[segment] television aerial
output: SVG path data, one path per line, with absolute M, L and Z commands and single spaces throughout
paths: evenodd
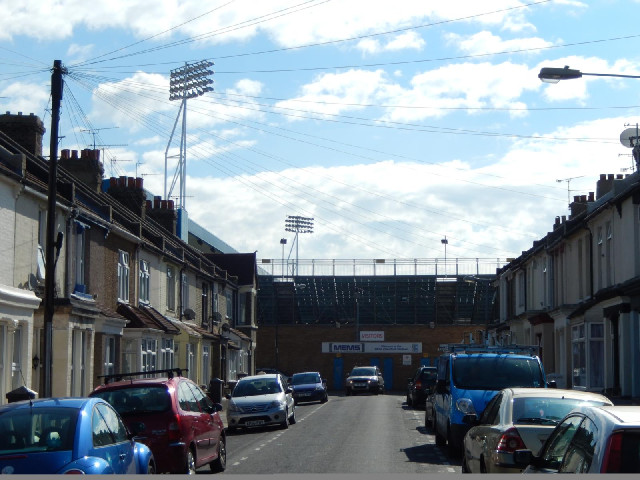
M 637 123 L 636 126 L 632 128 L 628 128 L 623 131 L 620 135 L 620 141 L 622 145 L 628 148 L 632 148 L 632 154 L 635 161 L 636 167 L 636 171 L 638 171 L 640 167 L 640 128 Z

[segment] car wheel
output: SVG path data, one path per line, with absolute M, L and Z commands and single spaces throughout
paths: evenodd
M 461 467 L 461 473 L 471 473 L 471 472 L 468 467 L 466 460 L 466 456 L 464 456 L 462 460 Z
M 348 396 L 350 395 L 350 391 L 349 390 L 345 390 L 345 395 Z
M 442 435 L 440 434 L 438 430 L 437 425 L 435 425 L 435 419 L 434 421 L 435 441 L 437 446 L 442 446 L 446 445 L 446 438 Z
M 292 425 L 296 423 L 296 419 L 295 406 L 293 407 L 292 413 L 289 419 L 289 424 Z
M 190 447 L 187 451 L 185 465 L 185 469 L 184 473 L 190 475 L 196 474 L 195 459 L 193 451 Z
M 455 443 L 453 440 L 453 438 L 450 426 L 449 426 L 447 430 L 447 439 L 449 454 L 452 457 L 457 457 L 459 456 L 461 452 L 459 448 Z
M 322 399 L 321 398 L 321 403 L 326 403 L 328 400 L 328 396 L 326 393 Z
M 484 474 L 488 473 L 487 470 L 484 460 L 484 458 L 483 456 L 480 460 L 480 473 Z
M 407 394 L 406 400 L 407 406 L 411 407 L 412 406 L 411 397 L 408 395 Z
M 287 408 L 285 413 L 285 417 L 283 422 L 280 424 L 283 429 L 287 429 L 289 427 L 289 423 L 288 418 L 289 417 L 288 408 Z
M 433 431 L 437 430 L 436 429 L 435 414 L 435 413 L 436 412 L 432 411 L 431 416 L 431 420 L 430 424 Z
M 153 458 L 150 458 L 148 461 L 147 468 L 147 472 L 145 473 L 152 475 L 156 473 L 156 471 L 155 462 Z
M 214 461 L 210 463 L 210 468 L 213 473 L 217 473 L 222 472 L 226 469 L 226 441 L 225 437 L 221 434 L 219 441 L 217 452 L 217 457 Z

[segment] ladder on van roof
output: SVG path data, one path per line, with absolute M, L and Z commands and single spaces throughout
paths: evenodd
M 439 346 L 439 350 L 446 353 L 485 353 L 508 354 L 521 354 L 533 356 L 539 356 L 540 347 L 535 345 L 497 345 L 469 344 L 458 343 L 456 344 L 442 344 Z

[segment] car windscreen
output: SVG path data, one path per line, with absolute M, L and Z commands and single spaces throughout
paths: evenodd
M 78 415 L 80 410 L 76 408 L 68 408 L 49 407 L 45 408 L 37 408 L 13 410 L 6 411 L 0 414 L 0 455 L 18 452 L 22 453 L 46 451 L 59 451 L 72 450 L 74 441 Z
M 121 416 L 126 416 L 130 414 L 167 412 L 171 407 L 170 402 L 171 398 L 166 387 L 162 385 L 140 386 L 132 385 L 124 389 L 102 390 L 92 393 L 91 396 L 99 397 L 111 404 Z
M 579 406 L 584 405 L 593 405 L 598 406 L 607 405 L 606 402 L 595 400 L 589 400 L 582 398 L 569 398 L 565 397 L 559 398 L 535 396 L 537 397 L 514 397 L 512 407 L 512 419 L 514 424 L 531 424 L 554 425 L 564 418 L 570 411 Z
M 375 370 L 374 368 L 365 367 L 361 367 L 359 368 L 354 368 L 351 372 L 350 376 L 374 376 L 376 375 Z
M 435 383 L 437 379 L 437 370 L 423 370 L 420 375 L 420 379 L 423 383 L 430 384 L 435 384 Z
M 254 379 L 242 380 L 237 383 L 232 393 L 232 398 L 241 397 L 263 395 L 283 392 L 279 384 L 275 378 L 260 378 L 258 379 Z
M 453 362 L 453 378 L 454 386 L 461 389 L 484 390 L 500 390 L 511 387 L 545 387 L 543 375 L 539 362 L 536 358 L 501 356 L 469 356 L 455 358 Z
M 291 385 L 295 385 L 312 384 L 321 382 L 319 374 L 309 373 L 304 374 L 294 374 L 291 380 Z

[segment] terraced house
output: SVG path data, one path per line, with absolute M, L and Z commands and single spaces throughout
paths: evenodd
M 57 231 L 53 328 L 52 396 L 87 395 L 104 375 L 180 367 L 187 370 L 186 376 L 205 386 L 213 376 L 232 382 L 240 372 L 252 372 L 253 350 L 255 346 L 255 315 L 242 306 L 254 302 L 255 291 L 239 285 L 234 262 L 230 260 L 224 269 L 176 233 L 177 213 L 171 202 L 152 196 L 144 190 L 142 179 L 126 177 L 104 179 L 98 150 L 62 151 L 58 170 L 56 218 Z M 0 308 L 0 402 L 4 402 L 9 391 L 22 385 L 43 392 L 44 326 L 43 296 L 44 292 L 48 163 L 42 156 L 43 125 L 37 116 L 0 115 Z M 202 244 L 211 253 L 223 255 L 207 237 Z M 255 255 L 230 253 L 231 257 L 242 256 L 244 263 L 255 261 Z M 243 314 L 240 330 L 235 327 L 241 307 Z M 238 290 L 243 289 L 240 306 Z
M 532 247 L 498 271 L 500 299 L 500 326 L 493 334 L 506 343 L 532 343 L 540 346 L 546 372 L 556 379 L 559 387 L 602 392 L 612 397 L 634 399 L 640 398 L 640 172 L 629 175 L 600 175 L 595 192 L 574 197 L 568 216 L 557 217 L 552 231 L 534 243 Z

